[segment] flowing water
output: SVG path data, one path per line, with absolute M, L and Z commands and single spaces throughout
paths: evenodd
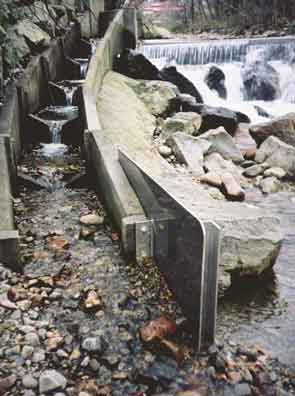
M 176 44 L 159 43 L 143 46 L 141 50 L 150 60 L 160 68 L 166 65 L 176 65 L 178 70 L 191 80 L 200 92 L 206 104 L 225 107 L 244 112 L 249 116 L 252 122 L 259 122 L 267 120 L 258 114 L 254 105 L 258 105 L 274 116 L 282 115 L 295 110 L 294 98 L 295 94 L 295 71 L 293 63 L 295 52 L 295 45 L 293 41 L 277 39 L 260 41 L 238 40 L 197 43 Z M 282 248 L 273 272 L 254 283 L 253 279 L 244 287 L 239 286 L 233 290 L 220 302 L 218 320 L 218 334 L 221 339 L 229 339 L 234 342 L 244 345 L 259 344 L 282 361 L 295 367 L 295 232 L 295 192 L 282 192 L 265 197 L 257 190 L 247 192 L 247 202 L 261 206 L 280 218 L 284 235 Z M 244 65 L 263 57 L 279 72 L 281 97 L 274 101 L 243 101 L 243 85 L 241 72 Z M 222 99 L 204 83 L 204 78 L 210 67 L 215 64 L 221 68 L 226 76 L 225 83 L 228 94 L 227 100 Z
M 287 39 L 270 39 L 266 40 L 227 40 L 197 43 L 150 44 L 142 46 L 141 51 L 159 68 L 169 65 L 176 65 L 178 70 L 193 82 L 201 94 L 206 104 L 225 107 L 246 113 L 250 118 L 252 122 L 259 122 L 267 120 L 260 116 L 255 106 L 261 107 L 273 116 L 279 116 L 295 110 L 294 98 L 295 86 L 295 68 L 294 64 L 295 52 L 295 42 Z M 249 65 L 262 58 L 269 62 L 279 74 L 281 96 L 276 101 L 244 101 L 243 96 L 243 89 L 242 70 L 245 65 Z M 221 98 L 205 84 L 204 79 L 210 67 L 217 64 L 222 69 L 225 75 L 225 85 L 227 89 L 228 95 L 226 100 Z

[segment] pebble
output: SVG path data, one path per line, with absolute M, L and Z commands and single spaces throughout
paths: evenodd
M 11 375 L 9 376 L 4 378 L 0 378 L 0 395 L 4 394 L 6 392 L 15 384 L 17 379 L 16 375 Z
M 170 157 L 168 156 L 172 155 L 172 149 L 169 147 L 165 145 L 162 145 L 158 147 L 158 150 L 159 154 L 165 158 Z
M 251 396 L 252 394 L 251 387 L 246 383 L 241 383 L 243 384 L 239 384 L 235 385 L 235 392 L 236 396 Z
M 25 388 L 29 389 L 33 389 L 37 387 L 38 385 L 38 381 L 30 374 L 26 374 L 22 379 L 22 383 Z
M 67 381 L 65 377 L 61 374 L 55 370 L 46 370 L 40 375 L 39 382 L 39 391 L 41 394 L 56 390 L 60 388 L 63 389 L 67 386 Z
M 82 347 L 83 349 L 89 352 L 101 352 L 102 350 L 102 345 L 101 338 L 99 337 L 89 337 L 83 340 Z
M 30 358 L 33 354 L 34 350 L 34 347 L 26 345 L 25 345 L 22 350 L 22 353 L 21 354 L 24 359 Z
M 32 361 L 35 363 L 39 363 L 45 360 L 46 357 L 45 352 L 44 350 L 41 350 L 37 351 L 33 354 Z
M 83 215 L 80 219 L 80 221 L 82 224 L 89 225 L 102 225 L 104 221 L 104 217 L 100 216 L 96 214 L 89 214 L 84 216 Z
M 27 345 L 36 346 L 40 345 L 40 340 L 38 334 L 34 333 L 26 333 L 24 341 Z

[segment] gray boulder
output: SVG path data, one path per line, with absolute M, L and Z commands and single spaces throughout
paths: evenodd
M 150 112 L 155 116 L 163 116 L 168 115 L 171 111 L 171 101 L 176 98 L 179 93 L 178 88 L 170 82 L 162 81 L 150 81 L 140 80 L 126 79 L 126 81 L 133 89 L 139 97 L 145 104 Z
M 244 176 L 251 177 L 255 177 L 263 173 L 264 171 L 268 166 L 265 164 L 256 164 L 247 168 L 246 169 L 243 173 Z
M 265 170 L 264 172 L 264 176 L 267 177 L 275 177 L 279 179 L 283 179 L 286 175 L 286 171 L 284 169 L 277 167 L 272 167 L 270 168 Z
M 222 126 L 218 128 L 207 132 L 201 135 L 200 138 L 208 140 L 211 144 L 211 146 L 208 153 L 216 152 L 222 155 L 223 158 L 231 160 L 236 163 L 241 163 L 244 159 L 241 152 L 235 143 L 232 137 L 226 131 Z
M 226 172 L 221 174 L 221 177 L 223 190 L 227 198 L 232 201 L 243 201 L 245 198 L 245 193 L 238 182 L 237 182 L 232 174 L 228 172 Z
M 19 35 L 24 37 L 33 48 L 37 47 L 42 48 L 48 46 L 50 41 L 50 36 L 30 20 L 29 19 L 25 19 L 18 23 L 16 27 Z
M 278 192 L 280 188 L 280 183 L 278 179 L 277 178 L 272 176 L 273 177 L 267 177 L 260 182 L 260 187 L 263 192 L 263 193 L 267 194 L 274 193 Z
M 256 154 L 255 158 L 256 162 L 261 163 L 265 162 L 269 167 L 277 167 L 281 168 L 290 176 L 295 176 L 295 148 L 283 142 L 276 137 L 271 136 L 262 143 L 259 149 Z
M 61 374 L 55 370 L 46 370 L 40 375 L 39 382 L 39 390 L 40 394 L 48 393 L 49 392 L 60 389 L 64 389 L 67 385 L 67 381 L 65 377 Z
M 187 135 L 184 133 L 179 132 L 175 133 L 167 139 L 165 143 L 173 150 L 174 154 L 179 162 L 185 163 L 196 176 L 203 175 L 204 173 L 203 165 L 204 161 L 204 156 L 208 151 L 211 145 L 210 143 L 205 140 Z
M 231 160 L 226 160 L 218 153 L 213 153 L 206 156 L 205 159 L 204 165 L 207 171 L 210 172 L 215 172 L 221 174 L 226 173 L 224 172 L 230 173 L 232 174 L 237 182 L 238 183 L 240 183 L 241 177 L 241 171 L 235 166 Z
M 162 129 L 162 136 L 165 138 L 176 132 L 183 132 L 189 135 L 195 135 L 197 134 L 201 124 L 201 118 L 198 114 L 191 112 L 180 112 L 171 117 L 166 119 L 163 124 Z
M 293 113 L 289 113 L 281 117 L 274 118 L 264 123 L 254 124 L 256 125 L 251 125 L 250 129 L 250 133 L 257 143 L 259 145 L 269 137 L 274 136 L 278 138 L 284 142 L 291 145 L 295 147 L 295 112 Z

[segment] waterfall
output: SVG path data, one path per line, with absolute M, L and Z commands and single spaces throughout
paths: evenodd
M 61 131 L 63 126 L 63 122 L 62 122 L 54 121 L 56 122 L 52 122 L 50 126 L 50 130 L 52 137 L 52 143 L 55 144 L 61 144 Z
M 213 63 L 218 64 L 236 62 L 244 62 L 249 51 L 263 49 L 266 53 L 267 60 L 288 60 L 295 56 L 295 44 L 294 39 L 280 38 L 274 38 L 270 39 L 235 39 L 195 42 L 171 42 L 163 40 L 163 44 L 157 41 L 152 44 L 144 44 L 140 49 L 145 56 L 150 59 L 165 59 L 167 63 L 174 62 L 179 65 L 203 65 Z
M 68 106 L 72 106 L 73 98 L 74 94 L 78 88 L 77 86 L 73 86 L 71 87 L 66 87 L 65 89 L 66 101 L 66 105 Z
M 284 38 L 271 38 L 273 39 L 233 40 L 221 40 L 203 42 L 175 43 L 170 44 L 167 40 L 157 41 L 152 44 L 144 44 L 139 50 L 160 69 L 165 66 L 173 64 L 177 66 L 177 70 L 193 82 L 202 96 L 206 104 L 214 106 L 220 106 L 245 113 L 249 116 L 252 122 L 266 121 L 266 117 L 260 116 L 257 105 L 273 116 L 278 116 L 295 111 L 295 40 Z M 258 61 L 265 62 L 270 65 L 277 71 L 279 78 L 279 88 L 281 96 L 274 101 L 251 100 L 245 101 L 244 96 L 244 85 L 242 75 L 243 67 L 253 65 Z M 227 99 L 220 98 L 216 92 L 209 89 L 205 81 L 205 77 L 211 66 L 216 64 L 225 73 L 225 84 L 227 91 Z

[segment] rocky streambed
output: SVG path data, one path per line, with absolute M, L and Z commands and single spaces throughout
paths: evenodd
M 285 395 L 294 393 L 295 372 L 269 357 L 266 351 L 259 346 L 249 347 L 235 343 L 223 335 L 229 330 L 228 322 L 220 325 L 218 343 L 204 355 L 196 356 L 192 350 L 191 334 L 182 315 L 153 262 L 127 263 L 121 258 L 119 237 L 113 229 L 95 192 L 83 185 L 66 187 L 55 183 L 54 191 L 38 190 L 25 186 L 21 187 L 19 196 L 14 202 L 17 221 L 21 236 L 21 252 L 24 265 L 23 274 L 14 273 L 6 268 L 0 267 L 1 286 L 0 301 L 0 395 L 34 396 L 39 395 L 118 396 L 171 395 L 186 396 L 209 395 Z M 58 165 L 59 180 L 75 171 L 83 171 L 83 165 L 78 152 L 67 154 Z M 36 176 L 36 168 L 41 176 L 50 165 L 48 160 L 42 164 L 37 151 L 26 157 L 20 165 L 26 174 Z

